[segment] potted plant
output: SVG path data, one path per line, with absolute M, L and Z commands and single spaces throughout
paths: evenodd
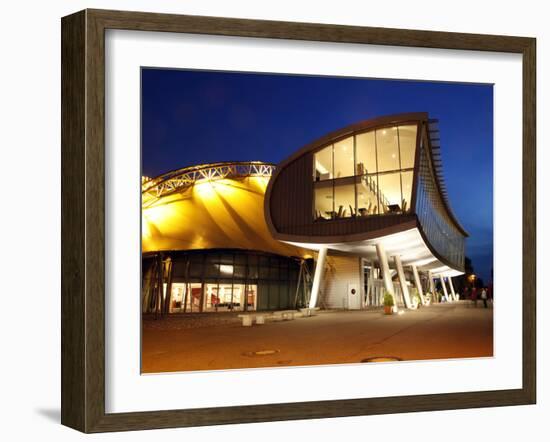
M 384 295 L 383 301 L 384 303 L 384 314 L 389 315 L 393 314 L 394 300 L 393 295 L 386 291 Z

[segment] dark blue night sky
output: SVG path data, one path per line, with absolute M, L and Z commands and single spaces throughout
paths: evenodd
M 142 166 L 144 175 L 155 176 L 177 168 L 211 162 L 255 160 L 278 163 L 299 148 L 329 132 L 359 121 L 383 115 L 408 112 L 428 112 L 431 118 L 439 119 L 444 176 L 453 210 L 470 235 L 467 241 L 466 254 L 471 258 L 476 273 L 488 283 L 493 259 L 493 85 L 359 79 L 338 77 L 319 77 L 154 69 L 142 69 Z

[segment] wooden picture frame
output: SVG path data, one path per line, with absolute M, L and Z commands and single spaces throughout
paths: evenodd
M 536 397 L 536 100 L 536 40 L 532 38 L 302 23 L 99 10 L 86 10 L 62 18 L 62 342 L 62 424 L 84 432 L 99 432 L 316 418 L 529 404 L 535 403 Z M 105 412 L 105 173 L 105 29 L 116 29 L 316 41 L 514 53 L 522 54 L 523 72 L 523 319 L 522 353 L 523 385 L 519 389 L 291 403 L 109 414 Z

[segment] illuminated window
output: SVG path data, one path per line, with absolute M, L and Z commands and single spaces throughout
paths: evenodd
M 315 181 L 322 181 L 334 178 L 333 177 L 333 159 L 332 146 L 329 146 L 323 149 L 322 149 L 314 154 L 314 175 Z
M 376 173 L 377 169 L 376 164 L 376 155 L 375 132 L 371 131 L 366 133 L 360 134 L 356 136 L 356 175 L 360 175 Z
M 352 136 L 334 144 L 334 177 L 339 178 L 353 176 L 354 174 L 354 142 Z
M 189 289 L 186 295 L 186 302 L 185 308 L 186 312 L 199 312 L 201 303 L 202 291 L 202 283 L 193 283 L 188 285 Z
M 355 215 L 355 185 L 353 182 L 346 184 L 340 184 L 336 181 L 334 189 L 334 209 L 336 218 L 346 218 L 351 217 Z
M 217 311 L 220 303 L 219 292 L 219 287 L 217 283 L 212 284 L 205 284 L 205 291 L 203 311 Z
M 331 181 L 326 183 L 322 183 L 316 184 L 314 189 L 315 197 L 314 207 L 315 211 L 315 219 L 329 219 L 334 218 L 333 193 L 333 185 Z
M 399 138 L 400 155 L 401 165 L 400 163 L 401 169 L 406 169 L 414 167 L 415 154 L 416 150 L 417 126 L 415 125 L 407 125 L 405 126 L 398 126 Z
M 257 309 L 257 285 L 246 285 L 246 288 L 245 288 L 247 308 L 248 311 L 255 310 Z
M 233 271 L 234 269 L 233 265 L 227 264 L 221 264 L 219 265 L 220 273 L 220 277 L 224 277 L 231 276 L 233 275 Z
M 314 220 L 358 217 L 385 214 L 399 214 L 410 213 L 413 172 L 416 152 L 417 124 L 406 124 L 400 126 L 388 127 L 369 131 L 346 138 L 330 146 L 324 148 L 314 154 Z
M 387 128 L 376 130 L 377 160 L 378 168 L 378 172 L 392 171 L 400 169 L 399 162 L 399 154 L 398 143 L 397 128 L 394 127 Z
M 185 294 L 186 289 L 186 285 L 181 283 L 173 283 L 172 286 L 171 294 L 170 313 L 183 311 L 183 305 Z
M 402 194 L 402 204 L 401 206 L 403 213 L 409 213 L 411 210 L 411 198 L 413 182 L 413 171 L 407 171 L 405 172 L 401 172 Z
M 379 186 L 379 198 L 382 211 L 381 213 L 387 214 L 396 213 L 401 213 L 402 208 L 401 185 L 400 173 L 380 174 L 378 178 Z
M 361 182 L 356 184 L 357 200 L 357 216 L 363 217 L 378 214 L 377 176 L 363 176 Z

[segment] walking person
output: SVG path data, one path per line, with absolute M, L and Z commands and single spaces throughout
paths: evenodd
M 481 299 L 483 300 L 484 308 L 486 308 L 488 307 L 487 302 L 487 291 L 485 287 L 484 287 L 481 292 Z

